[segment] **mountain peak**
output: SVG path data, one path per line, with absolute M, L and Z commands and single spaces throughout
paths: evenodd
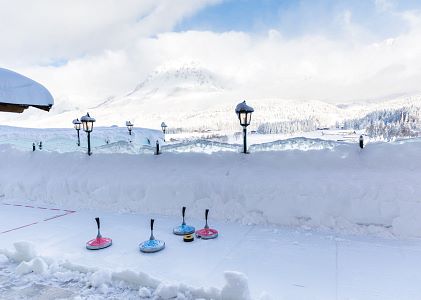
M 180 93 L 197 92 L 210 92 L 223 90 L 223 86 L 221 82 L 214 73 L 197 62 L 184 62 L 180 63 L 174 62 L 159 66 L 150 75 L 131 92 L 127 96 L 137 95 L 150 96 L 156 95 L 163 96 L 172 96 Z

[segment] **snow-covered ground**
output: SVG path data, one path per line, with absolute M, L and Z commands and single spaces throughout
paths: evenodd
M 10 228 L 16 225 L 16 216 L 22 217 L 21 224 L 32 220 L 39 223 L 0 235 L 4 256 L 0 255 L 0 291 L 3 298 L 25 299 L 36 296 L 46 299 L 56 298 L 79 299 L 250 299 L 277 299 L 418 299 L 421 289 L 418 283 L 421 279 L 420 268 L 421 241 L 390 239 L 317 232 L 313 230 L 256 225 L 247 226 L 213 220 L 212 210 L 210 224 L 221 232 L 216 240 L 196 240 L 192 243 L 184 243 L 181 238 L 171 234 L 172 227 L 180 223 L 180 218 L 138 213 L 134 214 L 84 210 L 46 221 L 41 221 L 54 215 L 50 211 L 22 207 L 2 206 L 1 212 L 2 224 L 10 224 Z M 138 244 L 149 237 L 148 220 L 152 215 L 156 220 L 155 236 L 166 241 L 167 247 L 162 252 L 150 255 L 139 253 Z M 97 215 L 102 218 L 102 234 L 113 238 L 113 246 L 95 253 L 84 249 L 85 242 L 96 235 L 94 219 Z M 187 210 L 187 221 L 198 227 L 203 226 L 203 221 Z M 18 251 L 14 250 L 16 241 L 27 241 L 17 244 Z
M 137 128 L 130 138 L 126 128 L 95 128 L 94 154 L 89 157 L 85 152 L 84 143 L 78 150 L 74 129 L 50 130 L 3 128 L 0 138 L 0 250 L 0 292 L 2 297 L 24 299 L 40 295 L 45 298 L 120 299 L 152 298 L 158 299 L 416 299 L 421 295 L 418 257 L 421 253 L 421 223 L 417 214 L 421 207 L 418 197 L 421 192 L 420 163 L 421 140 L 416 139 L 386 143 L 370 143 L 362 151 L 355 142 L 336 141 L 342 133 L 336 132 L 322 141 L 315 131 L 313 138 L 297 138 L 253 145 L 249 155 L 239 154 L 239 145 L 198 140 L 185 143 L 171 142 L 164 145 L 162 156 L 138 150 L 149 145 L 148 140 L 163 140 L 162 132 Z M 206 208 L 210 208 L 210 225 L 220 230 L 220 236 L 215 240 L 186 243 L 172 233 L 172 228 L 181 222 L 180 211 L 182 206 L 187 206 L 187 221 L 198 228 L 204 225 L 203 215 Z M 166 249 L 154 255 L 140 254 L 138 244 L 149 237 L 148 221 L 152 216 L 156 221 L 155 237 L 167 241 Z M 85 250 L 85 242 L 96 235 L 94 218 L 101 216 L 103 235 L 112 237 L 114 243 L 110 248 L 96 252 Z M 31 143 L 43 140 L 43 150 L 31 151 Z M 212 155 L 200 152 L 213 146 Z M 199 153 L 190 152 L 192 148 L 201 149 Z
M 181 206 L 188 206 L 194 215 L 200 215 L 205 208 L 211 208 L 216 219 L 247 224 L 270 224 L 319 228 L 329 228 L 351 232 L 376 232 L 401 236 L 421 236 L 421 223 L 416 216 L 416 211 L 421 209 L 418 197 L 421 192 L 421 180 L 418 174 L 421 164 L 418 158 L 421 151 L 421 140 L 414 139 L 401 142 L 370 144 L 362 150 L 354 144 L 313 141 L 308 151 L 294 150 L 253 152 L 249 155 L 232 152 L 216 152 L 211 155 L 200 153 L 176 153 L 166 152 L 158 156 L 150 154 L 96 153 L 90 157 L 81 152 L 19 151 L 4 145 L 0 148 L 1 158 L 0 191 L 7 199 L 53 205 L 59 204 L 77 209 L 101 209 L 124 212 L 141 212 L 177 215 Z

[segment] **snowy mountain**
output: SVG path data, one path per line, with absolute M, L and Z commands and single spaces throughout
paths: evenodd
M 292 99 L 248 97 L 244 86 L 231 81 L 213 70 L 196 62 L 182 62 L 180 63 L 169 63 L 157 68 L 130 91 L 120 96 L 111 96 L 95 106 L 83 105 L 73 106 L 70 99 L 60 100 L 48 115 L 32 111 L 26 113 L 17 119 L 7 114 L 0 115 L 0 122 L 4 125 L 35 127 L 69 127 L 73 119 L 89 111 L 97 120 L 97 125 L 104 126 L 116 125 L 124 126 L 126 120 L 130 120 L 137 126 L 158 129 L 163 120 L 169 125 L 168 131 L 223 131 L 234 132 L 241 130 L 234 112 L 235 105 L 245 99 L 255 110 L 250 128 L 261 133 L 277 133 L 285 134 L 304 131 L 310 131 L 320 128 L 333 128 L 364 129 L 371 125 L 387 127 L 389 123 L 396 127 L 402 118 L 404 112 L 414 129 L 418 128 L 421 106 L 421 96 L 410 96 L 373 103 L 337 105 L 320 101 L 300 101 Z M 387 115 L 394 115 L 393 119 L 388 116 L 381 125 L 377 119 Z M 371 132 L 385 132 L 375 130 Z
M 212 92 L 222 90 L 223 86 L 217 76 L 207 69 L 201 66 L 196 62 L 179 65 L 166 65 L 158 68 L 151 74 L 132 91 L 126 96 L 150 96 L 154 94 L 158 94 L 168 96 L 172 96 L 180 93 L 196 92 L 200 91 L 207 92 Z

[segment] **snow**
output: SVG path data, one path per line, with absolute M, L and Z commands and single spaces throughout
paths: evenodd
M 32 143 L 38 144 L 41 140 L 43 145 L 43 151 L 64 153 L 67 152 L 87 152 L 87 139 L 85 131 L 81 130 L 80 135 L 81 146 L 77 147 L 77 133 L 75 129 L 71 128 L 40 129 L 0 126 L 0 145 L 5 145 L 2 147 L 11 147 L 23 151 L 32 151 Z M 91 146 L 94 153 L 100 152 L 105 153 L 140 153 L 140 147 L 147 147 L 142 151 L 146 151 L 153 141 L 163 140 L 162 130 L 158 130 L 139 128 L 134 128 L 130 137 L 126 127 L 95 127 L 91 135 Z M 154 151 L 148 150 L 152 153 Z
M 34 247 L 30 244 L 24 241 L 20 241 L 22 242 L 15 242 L 14 245 L 15 251 L 13 252 L 8 252 L 6 251 L 5 253 L 7 256 L 15 261 L 20 262 L 28 261 L 35 257 L 35 251 Z
M 421 185 L 417 171 L 421 166 L 418 156 L 421 151 L 421 140 L 414 140 L 406 142 L 369 144 L 363 151 L 355 144 L 340 144 L 331 149 L 301 151 L 293 150 L 256 152 L 248 155 L 230 152 L 218 152 L 211 155 L 200 153 L 169 153 L 164 151 L 161 156 L 151 155 L 108 154 L 94 153 L 93 158 L 79 152 L 62 153 L 38 151 L 14 151 L 7 147 L 0 148 L 1 154 L 0 193 L 12 201 L 30 201 L 34 204 L 62 205 L 76 209 L 101 209 L 124 212 L 143 212 L 178 216 L 181 206 L 187 206 L 189 214 L 201 217 L 205 209 L 210 208 L 212 218 L 247 224 L 269 224 L 330 229 L 352 233 L 371 232 L 406 237 L 421 237 L 419 218 L 414 218 L 414 212 L 421 208 L 417 198 L 421 191 Z
M 153 299 L 215 299 L 228 300 L 232 299 L 245 300 L 250 299 L 248 288 L 248 282 L 246 278 L 243 274 L 236 272 L 225 272 L 226 285 L 220 290 L 213 288 L 197 288 L 178 283 L 161 282 L 143 273 L 137 273 L 129 270 L 121 271 L 112 271 L 108 269 L 91 269 L 76 267 L 75 269 L 70 263 L 61 263 L 51 259 L 45 260 L 36 253 L 34 244 L 26 242 L 14 243 L 15 251 L 2 250 L 4 253 L 1 261 L 0 274 L 5 265 L 10 268 L 12 273 L 23 278 L 24 275 L 32 274 L 32 279 L 37 281 L 41 279 L 51 280 L 53 282 L 62 281 L 66 282 L 77 281 L 81 282 L 86 281 L 90 288 L 94 288 L 96 293 L 106 295 L 111 293 L 115 293 L 114 289 L 125 288 L 133 290 L 133 295 L 137 289 L 137 295 L 143 298 L 155 297 Z
M 138 126 L 159 129 L 159 125 L 164 121 L 168 126 L 168 131 L 180 130 L 192 132 L 199 130 L 227 131 L 231 133 L 242 130 L 233 110 L 239 101 L 244 99 L 244 94 L 239 93 L 228 84 L 220 84 L 229 80 L 221 78 L 206 68 L 196 64 L 182 63 L 159 68 L 129 92 L 118 95 L 110 95 L 106 98 L 94 100 L 90 99 L 83 99 L 83 95 L 59 95 L 56 104 L 48 115 L 42 115 L 36 111 L 27 113 L 18 119 L 8 114 L 0 114 L 0 123 L 16 126 L 37 127 L 67 127 L 76 116 L 80 116 L 88 111 L 96 118 L 98 126 L 110 126 L 114 124 L 124 125 L 125 120 L 129 120 Z M 302 99 L 264 98 L 249 96 L 246 100 L 255 110 L 249 129 L 254 130 L 260 129 L 268 133 L 274 130 L 285 134 L 313 130 L 317 127 L 335 127 L 336 123 L 341 124 L 348 120 L 352 120 L 367 127 L 366 117 L 371 115 L 370 120 L 376 121 L 373 115 L 384 111 L 404 110 L 409 111 L 412 118 L 420 119 L 420 109 L 421 97 L 420 94 L 392 99 L 384 99 L 384 102 L 347 105 L 338 105 L 310 99 L 306 101 Z
M 29 262 L 23 261 L 17 266 L 15 271 L 17 275 L 22 275 L 34 272 L 34 273 L 38 274 L 42 274 L 47 272 L 48 267 L 45 261 L 40 258 L 37 257 L 30 261 Z
M 81 117 L 80 121 L 83 122 L 94 122 L 96 121 L 94 117 L 93 119 L 89 114 L 88 112 L 87 114 Z
M 236 106 L 235 111 L 235 113 L 238 114 L 241 112 L 254 112 L 254 109 L 246 104 L 246 101 L 244 101 L 240 103 Z
M 24 76 L 14 72 L 6 69 L 0 68 L 0 102 L 2 103 L 26 105 L 47 106 L 51 106 L 55 103 L 49 91 L 45 87 L 38 83 Z
M 94 128 L 94 154 L 90 157 L 76 146 L 76 131 L 69 129 L 40 130 L 3 127 L 0 136 L 0 245 L 0 295 L 4 298 L 30 297 L 90 299 L 106 298 L 125 299 L 254 299 L 417 299 L 421 293 L 420 287 L 421 222 L 417 214 L 421 207 L 418 196 L 421 192 L 421 183 L 419 179 L 421 139 L 404 140 L 391 143 L 370 143 L 362 150 L 358 144 L 317 139 L 296 138 L 251 146 L 252 154 L 245 155 L 237 152 L 238 145 L 205 141 L 194 141 L 163 145 L 162 156 L 140 151 L 147 145 L 146 140 L 163 140 L 161 130 L 133 129 L 133 136 L 128 136 L 127 128 Z M 182 222 L 180 212 L 182 205 L 187 207 L 186 221 L 198 229 L 204 226 L 204 210 L 210 208 L 209 225 L 220 233 L 217 239 L 206 241 L 197 239 L 191 243 L 183 243 L 182 238 L 172 234 L 172 229 Z M 154 235 L 167 243 L 163 251 L 151 255 L 139 253 L 138 244 L 149 237 L 149 221 L 152 217 L 157 220 Z M 113 238 L 113 245 L 106 249 L 92 252 L 85 249 L 85 243 L 96 235 L 94 217 L 101 217 L 101 234 Z M 31 142 L 43 140 L 44 150 L 31 152 Z M 213 147 L 212 156 L 202 152 Z M 189 152 L 195 146 L 198 153 Z M 67 210 L 77 212 L 62 215 Z
M 246 226 L 234 223 L 221 222 L 211 219 L 210 224 L 221 232 L 217 239 L 209 241 L 196 240 L 192 243 L 185 243 L 171 232 L 174 225 L 181 222 L 181 216 L 173 217 L 157 216 L 160 226 L 155 229 L 155 234 L 167 242 L 168 247 L 162 252 L 150 255 L 138 252 L 138 243 L 149 236 L 148 220 L 151 215 L 81 210 L 76 213 L 5 234 L 0 235 L 1 248 L 8 249 L 8 253 L 16 254 L 13 244 L 15 240 L 25 240 L 30 243 L 26 248 L 33 248 L 32 255 L 27 257 L 26 263 L 40 257 L 48 266 L 47 272 L 16 275 L 16 268 L 21 263 L 10 258 L 0 264 L 0 293 L 3 298 L 16 298 L 16 294 L 31 291 L 38 294 L 67 293 L 65 298 L 78 295 L 83 299 L 107 298 L 122 299 L 138 299 L 140 293 L 156 295 L 157 289 L 170 291 L 176 287 L 181 299 L 221 299 L 222 291 L 231 292 L 237 291 L 239 297 L 250 293 L 250 299 L 372 299 L 376 300 L 417 299 L 421 292 L 419 285 L 421 264 L 419 258 L 421 251 L 421 239 L 404 239 L 371 237 L 366 235 L 354 236 L 304 229 L 262 225 Z M 85 249 L 85 242 L 96 234 L 94 216 L 102 216 L 102 234 L 113 237 L 114 245 L 104 250 L 93 252 Z M 7 223 L 18 215 L 31 214 L 20 207 L 15 207 L 15 213 L 1 214 L 3 222 Z M 205 221 L 188 215 L 188 221 L 200 226 Z M 92 287 L 94 273 L 99 287 Z M 247 288 L 244 281 L 248 277 Z
M 248 288 L 248 281 L 247 277 L 243 274 L 238 272 L 232 271 L 227 271 L 224 275 L 227 283 L 224 287 L 221 292 L 221 298 L 227 300 L 231 299 L 246 300 L 251 300 Z

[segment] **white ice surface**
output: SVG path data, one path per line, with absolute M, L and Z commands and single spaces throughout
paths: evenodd
M 211 286 L 222 288 L 225 282 L 223 272 L 235 270 L 242 273 L 247 277 L 250 291 L 254 300 L 265 294 L 271 295 L 271 299 L 392 299 L 417 299 L 421 294 L 421 288 L 418 283 L 421 279 L 420 268 L 421 240 L 407 240 L 385 239 L 320 233 L 310 230 L 298 230 L 268 226 L 246 226 L 220 222 L 210 219 L 210 224 L 221 232 L 216 240 L 201 241 L 196 239 L 193 243 L 183 243 L 181 238 L 171 233 L 172 227 L 181 222 L 180 218 L 138 214 L 121 214 L 96 211 L 80 211 L 76 213 L 5 234 L 0 235 L 0 242 L 3 248 L 12 249 L 15 241 L 25 240 L 35 244 L 37 252 L 44 257 L 52 258 L 58 261 L 68 260 L 74 264 L 118 271 L 126 269 L 145 273 L 165 282 L 183 283 L 198 287 Z M 150 217 L 156 217 L 155 237 L 166 241 L 167 247 L 162 252 L 150 255 L 139 253 L 137 244 L 149 237 L 148 222 Z M 113 237 L 113 246 L 101 251 L 89 251 L 85 249 L 85 242 L 96 234 L 94 218 L 100 215 L 103 236 Z M 0 222 L 7 223 L 18 215 L 23 216 L 29 212 L 15 206 L 15 212 L 4 213 L 0 209 Z M 198 228 L 202 226 L 203 220 L 188 216 L 187 221 Z M 96 279 L 98 283 L 107 282 L 106 273 L 100 273 Z

